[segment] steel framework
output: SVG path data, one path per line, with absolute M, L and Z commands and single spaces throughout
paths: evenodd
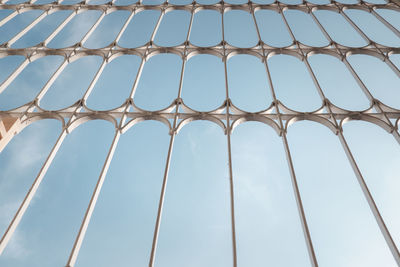
M 345 4 L 335 1 L 321 5 L 304 1 L 298 4 L 288 4 L 281 2 L 261 4 L 250 1 L 243 4 L 230 4 L 222 1 L 214 4 L 206 5 L 195 2 L 175 6 L 167 1 L 157 5 L 145 5 L 142 1 L 129 5 L 116 5 L 114 0 L 103 4 L 93 5 L 87 0 L 74 4 L 63 4 L 61 0 L 46 4 L 35 4 L 35 0 L 19 4 L 7 4 L 7 0 L 0 0 L 0 9 L 10 9 L 14 11 L 0 21 L 0 27 L 4 25 L 18 15 L 31 10 L 39 10 L 43 12 L 27 26 L 0 46 L 0 58 L 12 55 L 22 55 L 25 59 L 0 85 L 0 93 L 4 91 L 29 64 L 39 58 L 54 55 L 62 56 L 64 60 L 33 100 L 13 110 L 0 110 L 0 151 L 5 147 L 12 137 L 28 125 L 38 120 L 52 118 L 60 121 L 63 127 L 56 142 L 14 217 L 0 241 L 0 254 L 5 249 L 36 193 L 47 171 L 66 136 L 79 126 L 87 121 L 96 119 L 107 120 L 115 126 L 115 135 L 97 182 L 66 266 L 74 266 L 109 167 L 120 138 L 129 128 L 144 120 L 157 120 L 165 124 L 169 129 L 170 139 L 154 232 L 149 266 L 154 266 L 158 238 L 172 152 L 176 135 L 185 124 L 195 120 L 208 120 L 220 126 L 226 135 L 227 143 L 230 190 L 230 207 L 232 230 L 233 265 L 237 266 L 235 221 L 234 184 L 231 153 L 231 134 L 235 127 L 244 121 L 259 121 L 272 127 L 281 138 L 285 150 L 295 197 L 310 260 L 314 267 L 318 265 L 307 223 L 290 151 L 286 135 L 290 124 L 302 120 L 315 121 L 328 127 L 339 139 L 357 178 L 359 184 L 379 227 L 396 262 L 400 267 L 400 256 L 399 251 L 381 215 L 343 134 L 342 125 L 349 120 L 361 120 L 383 127 L 400 145 L 400 137 L 398 129 L 400 118 L 400 110 L 390 107 L 374 97 L 347 59 L 351 54 L 363 54 L 375 57 L 386 63 L 396 75 L 400 77 L 400 71 L 390 58 L 391 54 L 400 54 L 400 48 L 386 46 L 373 41 L 343 10 L 355 9 L 370 13 L 400 38 L 400 31 L 376 12 L 377 9 L 388 9 L 400 12 L 400 3 L 395 0 L 388 0 L 386 4 L 372 4 L 361 0 L 354 4 Z M 196 54 L 210 54 L 222 59 L 225 71 L 225 100 L 219 108 L 208 112 L 197 111 L 186 105 L 181 97 L 183 75 L 187 60 Z M 286 54 L 296 57 L 304 63 L 317 89 L 323 105 L 315 111 L 299 112 L 286 107 L 276 96 L 267 60 L 276 54 Z M 151 57 L 161 53 L 170 53 L 178 55 L 182 60 L 179 88 L 175 100 L 166 108 L 156 111 L 144 110 L 135 105 L 133 98 L 145 63 Z M 264 65 L 273 99 L 268 109 L 258 112 L 248 112 L 240 109 L 231 101 L 227 79 L 227 59 L 239 54 L 247 54 L 257 57 Z M 308 61 L 308 57 L 313 54 L 326 54 L 337 58 L 343 62 L 370 101 L 370 107 L 362 111 L 345 110 L 333 104 L 325 95 L 313 70 Z M 93 110 L 86 105 L 86 101 L 107 64 L 114 59 L 123 55 L 138 55 L 142 60 L 130 93 L 125 102 L 120 107 L 105 111 Z M 47 110 L 41 107 L 40 101 L 68 64 L 80 58 L 95 55 L 103 59 L 102 64 L 82 97 L 71 106 L 60 110 Z M 252 17 L 259 41 L 256 46 L 249 48 L 235 47 L 226 41 L 224 31 L 224 14 L 232 10 L 242 10 L 248 12 Z M 221 42 L 217 45 L 209 47 L 200 47 L 191 43 L 189 39 L 195 13 L 207 9 L 221 13 L 222 35 Z M 186 39 L 182 44 L 172 47 L 159 46 L 154 41 L 155 35 L 165 14 L 174 10 L 183 10 L 191 14 Z M 345 46 L 335 41 L 313 13 L 318 10 L 328 10 L 340 14 L 358 33 L 368 44 L 357 48 Z M 159 10 L 160 14 L 150 39 L 145 45 L 138 47 L 121 47 L 118 42 L 134 16 L 144 10 Z M 265 9 L 272 10 L 280 14 L 292 39 L 292 44 L 286 47 L 274 47 L 263 42 L 255 15 L 256 11 Z M 314 47 L 301 43 L 296 37 L 285 17 L 285 11 L 291 9 L 302 11 L 310 16 L 330 43 L 324 47 Z M 69 47 L 59 48 L 51 48 L 47 46 L 57 35 L 75 16 L 90 10 L 99 10 L 101 14 L 89 30 L 79 42 Z M 85 48 L 85 43 L 108 13 L 126 9 L 130 14 L 115 39 L 106 47 L 95 49 Z M 35 46 L 18 49 L 13 47 L 14 43 L 20 39 L 47 16 L 61 10 L 73 11 L 45 40 Z

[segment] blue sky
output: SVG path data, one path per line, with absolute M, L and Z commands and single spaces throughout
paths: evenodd
M 232 260 L 227 141 L 222 129 L 209 121 L 194 121 L 183 127 L 176 137 L 172 155 L 155 265 L 160 267 L 193 266 L 232 266 Z M 327 128 L 312 121 L 301 121 L 290 126 L 287 135 L 311 236 L 320 266 L 397 266 L 383 238 L 337 137 Z M 166 126 L 156 121 L 145 121 L 134 126 L 121 136 L 78 258 L 76 266 L 147 266 L 149 258 L 160 192 L 170 137 Z M 310 266 L 287 164 L 282 140 L 271 127 L 257 122 L 245 122 L 232 132 L 232 154 L 238 258 L 238 266 Z M 8 246 L 0 257 L 0 266 L 65 266 L 68 257 L 115 132 L 114 126 L 106 121 L 97 120 L 85 123 L 68 134 Z M 398 144 L 392 136 L 377 126 L 364 122 L 352 121 L 344 125 L 344 134 L 396 244 L 400 247 L 400 221 L 397 204 L 400 200 L 399 164 L 400 152 Z M 3 234 L 61 131 L 61 122 L 54 120 L 42 120 L 32 124 L 14 138 L 0 155 L 0 234 Z M 182 98 L 185 104 L 197 111 L 210 111 L 222 105 L 226 98 L 224 62 L 214 55 L 199 54 L 187 60 L 182 83 Z M 152 111 L 166 108 L 177 98 L 183 59 L 173 54 L 159 54 L 145 61 L 133 99 L 137 107 Z M 322 101 L 304 63 L 290 55 L 273 55 L 267 60 L 276 97 L 287 107 L 299 111 L 310 112 L 321 107 Z M 236 55 L 227 60 L 227 79 L 230 97 L 234 105 L 245 111 L 254 112 L 269 108 L 273 99 L 265 67 L 259 58 L 249 55 Z M 371 104 L 344 64 L 335 57 L 317 54 L 309 56 L 308 60 L 325 95 L 335 106 L 354 111 L 366 110 Z M 87 99 L 87 107 L 96 110 L 108 110 L 122 105 L 128 98 L 142 61 L 137 55 L 122 55 L 108 62 Z M 104 60 L 97 56 L 86 56 L 69 63 L 41 99 L 40 107 L 50 110 L 66 108 L 81 99 Z M 0 111 L 15 108 L 34 99 L 64 60 L 61 56 L 47 56 L 32 61 L 0 95 Z M 348 55 L 349 62 L 373 96 L 391 107 L 400 108 L 400 83 L 397 75 L 382 61 L 367 55 Z M 244 11 L 232 10 L 224 14 L 225 38 L 228 43 L 240 47 L 252 47 L 259 41 L 252 16 Z M 197 46 L 216 46 L 222 40 L 221 15 L 214 10 L 202 10 L 195 14 L 189 40 Z M 174 46 L 185 41 L 191 14 L 181 9 L 165 13 L 154 39 L 155 45 Z M 118 42 L 121 47 L 130 48 L 144 45 L 149 39 L 161 12 L 154 10 L 140 11 L 133 17 Z M 283 48 L 293 41 L 280 15 L 273 10 L 259 10 L 255 14 L 262 41 L 269 45 Z M 102 13 L 98 11 L 85 11 L 76 15 L 47 45 L 52 48 L 63 48 L 79 42 Z M 364 46 L 367 42 L 337 13 L 319 10 L 314 13 L 336 43 L 354 47 Z M 288 9 L 284 14 L 297 40 L 307 45 L 326 46 L 329 42 L 307 13 Z M 116 11 L 106 15 L 83 46 L 91 48 L 105 47 L 115 39 L 130 14 L 126 11 Z M 345 10 L 346 14 L 375 42 L 399 48 L 400 39 L 370 14 L 356 10 Z M 58 11 L 47 16 L 10 47 L 17 48 L 33 46 L 44 40 L 70 15 L 70 11 Z M 42 11 L 28 11 L 18 15 L 0 28 L 0 43 L 6 42 L 40 15 Z M 25 59 L 20 56 L 0 57 L 0 85 Z M 378 13 L 395 26 L 400 27 L 400 17 L 396 11 L 377 9 Z M 392 54 L 389 58 L 400 68 L 400 57 Z M 0 9 L 0 21 L 13 11 Z M 129 1 L 117 0 L 115 4 L 126 5 Z M 145 0 L 145 5 L 158 3 Z M 183 1 L 170 1 L 179 5 Z

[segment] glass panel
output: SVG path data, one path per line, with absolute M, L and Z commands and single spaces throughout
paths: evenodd
M 255 0 L 251 2 L 253 2 L 259 4 L 271 4 L 275 1 L 273 0 Z
M 64 0 L 60 3 L 64 5 L 69 5 L 76 4 L 82 1 L 79 0 Z
M 157 45 L 162 46 L 174 46 L 183 44 L 186 39 L 188 29 L 190 21 L 191 14 L 189 12 L 181 10 L 174 10 L 165 14 L 158 30 L 154 41 Z
M 163 0 L 144 0 L 141 2 L 145 5 L 159 5 L 163 3 Z
M 260 123 L 248 122 L 236 128 L 232 136 L 233 167 L 235 186 L 235 208 L 238 251 L 238 265 L 243 266 L 310 266 L 307 251 L 288 170 L 282 143 L 278 135 L 270 127 Z
M 182 97 L 185 104 L 196 110 L 207 111 L 215 109 L 223 104 L 226 97 L 224 66 L 220 58 L 210 55 L 197 55 L 191 58 L 190 58 L 186 65 L 183 84 Z
M 224 2 L 232 4 L 244 4 L 248 2 L 245 0 L 227 0 Z
M 87 107 L 98 110 L 104 110 L 116 108 L 123 104 L 130 95 L 137 73 L 141 59 L 136 56 L 125 55 L 114 59 L 107 64 L 99 79 L 96 83 L 87 101 Z
M 254 56 L 246 55 L 237 55 L 228 60 L 228 75 L 229 95 L 234 105 L 243 110 L 251 112 L 259 111 L 268 108 L 271 104 L 273 100 L 271 95 L 265 68 L 264 64 L 262 63 L 260 59 Z
M 293 41 L 282 18 L 281 14 L 277 13 L 276 11 L 268 10 L 262 10 L 255 12 L 255 15 L 260 33 L 262 40 L 267 44 L 271 46 L 280 47 L 285 47 L 291 45 Z
M 384 0 L 369 0 L 365 2 L 376 4 L 384 4 L 388 1 Z
M 39 5 L 44 4 L 48 4 L 53 2 L 55 1 L 49 0 L 38 0 L 34 2 L 34 4 Z
M 148 110 L 159 110 L 168 107 L 176 98 L 178 94 L 179 84 L 181 72 L 182 62 L 181 58 L 174 54 L 160 54 L 150 58 L 145 64 L 143 70 L 134 99 L 136 105 L 141 108 Z M 153 79 L 156 72 L 157 74 L 157 79 Z M 153 101 L 149 101 L 150 98 Z
M 10 0 L 6 2 L 6 4 L 11 5 L 23 3 L 28 1 L 25 0 Z
M 115 3 L 115 5 L 121 5 L 121 6 L 134 4 L 138 2 L 138 0 L 116 0 Z
M 318 4 L 320 5 L 325 4 L 329 4 L 330 2 L 330 0 L 307 0 L 308 3 Z
M 160 12 L 155 10 L 144 10 L 134 15 L 133 19 L 132 19 L 121 38 L 118 44 L 123 47 L 136 47 L 144 45 L 149 42 L 152 34 L 156 25 L 158 19 L 160 15 Z
M 173 152 L 161 226 L 156 261 L 156 266 L 186 266 L 192 262 L 199 266 L 232 267 L 232 249 L 229 198 L 229 181 L 226 163 L 227 158 L 226 151 L 226 137 L 219 127 L 209 122 L 192 122 L 181 130 L 176 138 Z
M 187 5 L 192 3 L 192 1 L 190 0 L 172 0 L 168 1 L 170 4 L 177 5 Z
M 197 3 L 205 5 L 214 4 L 220 2 L 217 0 L 200 0 L 195 2 L 197 2 Z
M 270 58 L 268 61 L 275 92 L 277 97 L 283 104 L 292 109 L 299 111 L 312 111 L 322 106 L 322 102 L 305 65 L 298 59 L 292 56 L 282 55 L 278 55 Z
M 97 5 L 104 4 L 108 2 L 112 2 L 109 0 L 89 0 L 86 2 L 90 5 Z
M 224 28 L 225 40 L 231 45 L 239 47 L 252 47 L 256 45 L 258 40 L 257 34 L 253 19 L 250 13 L 244 11 L 238 10 L 232 10 L 224 13 Z
M 217 11 L 211 10 L 202 10 L 196 13 L 195 13 L 192 27 L 190 36 L 190 40 L 194 45 L 201 46 L 211 46 L 216 45 L 222 41 L 222 37 L 221 15 Z
M 279 2 L 290 5 L 297 5 L 302 3 L 302 1 L 300 0 L 280 0 Z
M 338 0 L 339 3 L 348 4 L 355 4 L 359 1 L 357 0 Z

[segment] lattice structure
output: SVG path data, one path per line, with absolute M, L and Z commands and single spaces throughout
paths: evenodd
M 304 1 L 298 4 L 288 4 L 281 2 L 263 4 L 252 2 L 241 4 L 233 4 L 222 2 L 206 5 L 195 2 L 177 5 L 166 2 L 155 5 L 147 5 L 141 2 L 128 5 L 118 5 L 113 1 L 93 6 L 89 1 L 72 4 L 63 4 L 61 0 L 46 4 L 35 4 L 35 0 L 18 4 L 7 4 L 7 0 L 1 0 L 0 9 L 10 9 L 14 11 L 0 21 L 0 27 L 6 24 L 18 15 L 35 9 L 44 12 L 0 47 L 0 58 L 20 54 L 26 58 L 0 85 L 0 93 L 4 91 L 30 63 L 37 59 L 52 55 L 60 55 L 65 59 L 33 100 L 13 110 L 0 110 L 0 150 L 4 148 L 14 135 L 28 125 L 38 120 L 51 118 L 61 121 L 63 129 L 35 180 L 0 242 L 0 253 L 4 250 L 35 195 L 47 171 L 64 140 L 75 128 L 89 120 L 99 119 L 111 122 L 115 127 L 115 135 L 71 252 L 67 266 L 74 266 L 110 164 L 121 136 L 131 127 L 144 120 L 157 120 L 163 122 L 169 130 L 170 140 L 156 222 L 149 266 L 153 266 L 155 257 L 170 163 L 175 137 L 184 125 L 195 120 L 208 120 L 220 126 L 226 133 L 230 184 L 230 199 L 232 231 L 233 265 L 237 267 L 234 196 L 234 174 L 232 170 L 231 133 L 238 124 L 247 121 L 259 121 L 272 127 L 281 138 L 285 149 L 294 193 L 308 251 L 312 266 L 318 266 L 318 260 L 314 252 L 313 244 L 309 231 L 288 143 L 286 136 L 289 125 L 299 120 L 310 120 L 325 125 L 338 137 L 345 151 L 371 210 L 396 262 L 400 267 L 400 254 L 366 184 L 342 132 L 342 124 L 350 120 L 361 120 L 378 125 L 387 131 L 400 143 L 398 128 L 400 117 L 400 111 L 383 103 L 372 94 L 347 59 L 351 54 L 363 54 L 375 57 L 383 61 L 400 77 L 400 69 L 390 60 L 391 55 L 400 53 L 400 48 L 386 46 L 372 40 L 344 11 L 355 9 L 370 13 L 396 35 L 400 38 L 400 31 L 375 11 L 379 9 L 388 9 L 400 12 L 400 3 L 394 0 L 390 0 L 385 4 L 374 4 L 362 1 L 355 4 L 345 4 L 333 1 L 327 4 L 316 4 Z M 185 104 L 181 96 L 183 76 L 187 60 L 196 54 L 209 54 L 221 58 L 224 63 L 226 98 L 223 104 L 215 110 L 204 112 L 197 111 Z M 267 59 L 278 54 L 284 54 L 294 56 L 303 62 L 313 81 L 323 104 L 319 109 L 306 112 L 299 112 L 286 107 L 276 96 Z M 179 89 L 175 100 L 168 107 L 157 111 L 144 110 L 135 105 L 134 96 L 144 66 L 149 58 L 160 53 L 170 53 L 178 55 L 182 60 Z M 264 65 L 273 100 L 268 109 L 258 112 L 248 112 L 240 109 L 231 101 L 227 79 L 227 60 L 239 54 L 247 54 L 258 58 Z M 335 105 L 326 97 L 313 70 L 308 61 L 308 57 L 313 54 L 326 54 L 340 59 L 353 76 L 370 102 L 370 107 L 362 111 L 354 111 L 346 110 Z M 121 55 L 137 55 L 142 59 L 131 91 L 125 103 L 114 109 L 105 111 L 93 110 L 86 105 L 86 101 L 107 64 Z M 95 54 L 104 60 L 83 96 L 71 106 L 60 110 L 46 110 L 40 106 L 41 100 L 66 67 L 74 60 Z M 252 17 L 259 41 L 257 45 L 249 48 L 235 47 L 226 41 L 224 33 L 224 14 L 232 10 L 241 10 L 249 13 Z M 215 10 L 221 14 L 222 34 L 220 43 L 211 47 L 199 47 L 189 41 L 194 15 L 201 10 Z M 318 10 L 326 10 L 336 12 L 346 20 L 369 45 L 357 48 L 345 46 L 335 41 L 313 13 Z M 186 39 L 182 44 L 172 47 L 159 46 L 153 41 L 165 14 L 174 10 L 183 10 L 191 14 Z M 280 14 L 292 39 L 292 44 L 285 47 L 274 47 L 264 42 L 254 13 L 263 9 L 272 10 Z M 123 47 L 118 43 L 134 16 L 144 10 L 159 10 L 160 15 L 147 43 L 139 47 Z M 301 10 L 310 16 L 330 43 L 323 47 L 314 47 L 300 42 L 296 37 L 285 17 L 285 10 Z M 84 13 L 90 10 L 99 10 L 101 14 L 90 29 L 78 43 L 69 47 L 51 48 L 47 46 L 77 14 Z M 85 48 L 85 43 L 107 14 L 122 10 L 129 11 L 130 14 L 115 39 L 106 47 L 95 49 Z M 45 40 L 35 46 L 23 48 L 13 48 L 13 45 L 46 17 L 62 10 L 73 11 Z

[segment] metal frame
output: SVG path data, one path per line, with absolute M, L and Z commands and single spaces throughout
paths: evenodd
M 174 5 L 167 2 L 157 5 L 145 5 L 140 1 L 132 5 L 122 6 L 115 5 L 114 1 L 99 5 L 92 5 L 86 1 L 71 5 L 63 5 L 61 0 L 49 4 L 35 5 L 33 0 L 21 4 L 7 5 L 7 0 L 2 0 L 0 4 L 0 9 L 13 9 L 12 13 L 0 21 L 0 27 L 19 14 L 32 10 L 40 10 L 44 12 L 8 41 L 0 46 L 0 58 L 12 55 L 21 55 L 26 58 L 0 86 L 0 94 L 33 60 L 50 55 L 61 55 L 64 60 L 34 99 L 30 102 L 12 110 L 0 111 L 0 122 L 12 119 L 15 123 L 11 131 L 1 130 L 0 152 L 11 138 L 25 127 L 38 120 L 52 118 L 62 122 L 62 130 L 55 144 L 5 233 L 0 240 L 0 254 L 3 252 L 35 194 L 65 137 L 77 127 L 89 120 L 99 119 L 111 122 L 115 127 L 115 135 L 97 182 L 66 266 L 74 266 L 94 209 L 120 137 L 131 127 L 144 120 L 157 120 L 165 124 L 169 129 L 170 139 L 153 238 L 152 248 L 148 266 L 154 266 L 164 201 L 167 188 L 168 174 L 175 137 L 184 125 L 195 120 L 208 120 L 220 126 L 227 137 L 227 144 L 229 173 L 233 266 L 237 266 L 234 193 L 234 174 L 232 170 L 231 135 L 236 126 L 246 121 L 259 121 L 272 127 L 281 138 L 289 168 L 294 193 L 311 264 L 315 267 L 318 265 L 310 234 L 286 134 L 290 124 L 302 120 L 315 121 L 328 127 L 339 139 L 347 156 L 366 199 L 396 263 L 400 266 L 400 256 L 399 251 L 389 232 L 347 143 L 343 134 L 342 125 L 349 120 L 361 120 L 378 125 L 391 134 L 400 145 L 400 135 L 398 129 L 400 122 L 400 110 L 387 106 L 374 97 L 348 61 L 347 57 L 352 54 L 363 54 L 373 56 L 383 60 L 400 78 L 400 69 L 390 60 L 389 55 L 400 53 L 400 48 L 382 45 L 371 40 L 343 11 L 347 9 L 358 9 L 372 14 L 396 35 L 400 38 L 400 31 L 377 13 L 376 9 L 389 9 L 400 12 L 400 3 L 394 0 L 390 0 L 385 4 L 372 4 L 362 1 L 349 5 L 333 1 L 328 4 L 320 5 L 304 2 L 300 4 L 290 5 L 279 2 L 264 5 L 250 2 L 238 5 L 229 4 L 222 1 L 211 5 L 202 5 L 195 2 L 185 5 Z M 206 112 L 197 111 L 186 105 L 181 97 L 183 77 L 187 60 L 197 54 L 210 54 L 221 58 L 224 64 L 226 98 L 220 107 L 212 111 Z M 279 53 L 295 56 L 304 63 L 317 89 L 323 104 L 316 110 L 308 112 L 299 112 L 290 109 L 280 102 L 276 96 L 268 64 L 268 58 Z M 274 102 L 265 110 L 253 113 L 244 111 L 235 106 L 230 99 L 227 72 L 227 60 L 238 54 L 246 54 L 256 56 L 263 62 Z M 136 106 L 133 99 L 145 62 L 151 57 L 161 53 L 172 53 L 178 55 L 182 60 L 178 93 L 176 99 L 166 108 L 156 111 L 143 110 Z M 333 105 L 325 95 L 308 61 L 308 57 L 313 54 L 324 54 L 336 57 L 344 63 L 370 101 L 370 107 L 362 111 L 349 111 Z M 111 60 L 123 55 L 138 55 L 142 60 L 129 96 L 121 106 L 112 110 L 102 111 L 93 110 L 86 106 L 86 101 L 105 67 Z M 104 59 L 95 76 L 81 99 L 69 107 L 59 110 L 45 110 L 40 105 L 40 101 L 60 74 L 70 62 L 89 55 L 99 56 Z M 243 48 L 232 46 L 225 40 L 224 27 L 224 14 L 232 10 L 243 10 L 251 14 L 258 37 L 258 44 L 250 48 Z M 220 12 L 222 21 L 222 39 L 219 44 L 211 47 L 198 47 L 189 42 L 194 14 L 206 8 Z M 361 36 L 369 44 L 359 48 L 348 47 L 335 42 L 313 13 L 317 10 L 328 10 L 339 13 Z M 184 10 L 192 14 L 185 41 L 180 45 L 172 47 L 162 47 L 154 43 L 154 37 L 165 14 L 173 10 Z M 157 22 L 149 41 L 141 47 L 127 48 L 119 46 L 118 42 L 134 16 L 139 12 L 150 9 L 161 11 Z M 280 14 L 292 39 L 292 44 L 282 48 L 273 47 L 263 42 L 255 16 L 255 12 L 263 9 L 274 10 Z M 73 46 L 56 49 L 46 46 L 77 14 L 88 10 L 100 10 L 101 14 L 83 38 Z M 285 17 L 285 11 L 289 9 L 300 10 L 308 14 L 330 42 L 324 47 L 309 46 L 298 41 Z M 127 10 L 131 12 L 115 39 L 108 46 L 98 49 L 85 48 L 85 43 L 106 15 L 117 10 Z M 61 10 L 73 11 L 51 34 L 38 45 L 21 49 L 15 49 L 10 47 L 48 15 Z

